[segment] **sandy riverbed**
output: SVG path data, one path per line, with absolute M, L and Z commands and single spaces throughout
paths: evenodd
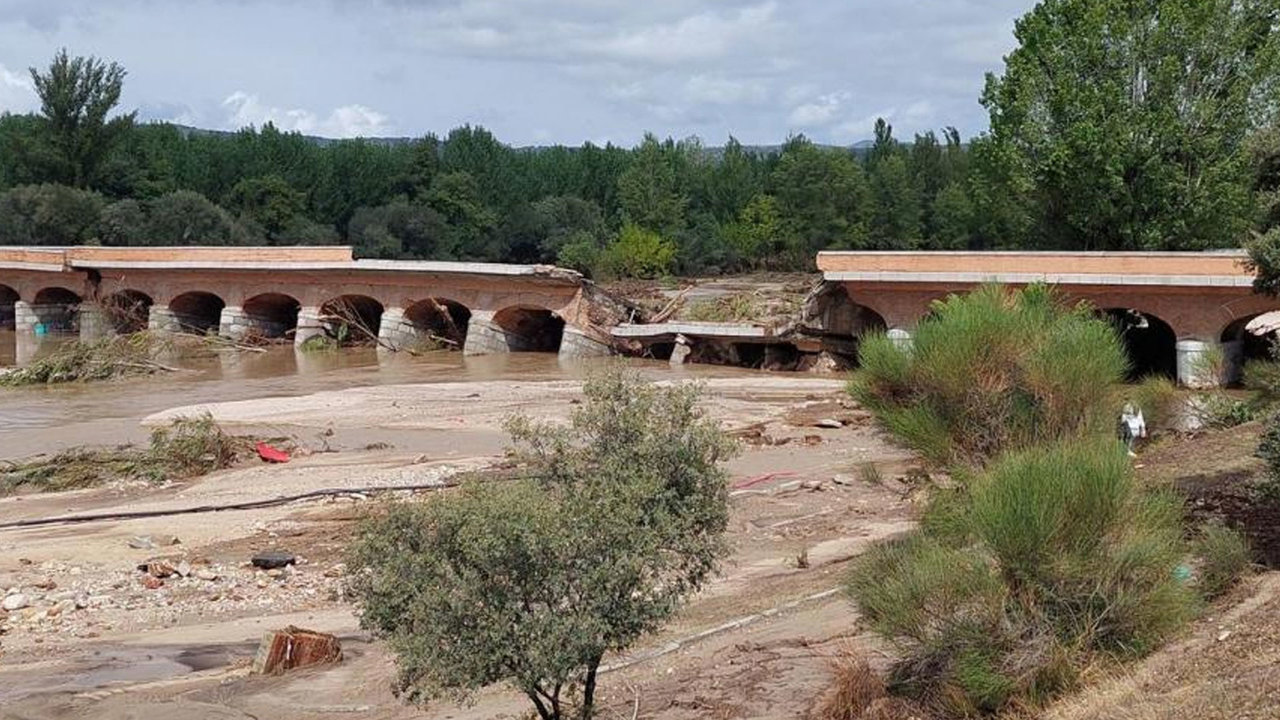
M 343 543 L 370 499 L 357 495 L 254 510 L 0 531 L 0 584 L 30 595 L 33 609 L 9 614 L 0 665 L 0 717 L 258 717 L 423 717 L 390 695 L 391 659 L 362 633 L 340 590 Z M 603 681 L 603 702 L 629 708 L 639 695 L 644 717 L 778 717 L 806 707 L 826 683 L 826 657 L 848 642 L 873 644 L 836 588 L 846 562 L 873 541 L 909 529 L 913 505 L 908 486 L 897 481 L 911 462 L 846 401 L 839 381 L 762 376 L 704 380 L 706 412 L 752 440 L 730 466 L 735 483 L 756 482 L 733 492 L 731 537 L 735 549 L 719 576 L 660 637 L 650 638 Z M 550 419 L 567 417 L 581 393 L 576 380 L 540 382 L 472 382 L 389 385 L 175 408 L 149 416 L 148 423 L 205 410 L 232 429 L 265 427 L 291 432 L 313 449 L 323 444 L 342 451 L 316 453 L 279 466 L 248 465 L 168 488 L 119 487 L 0 500 L 0 518 L 14 519 L 117 510 L 173 509 L 332 488 L 419 483 L 490 463 L 503 450 L 502 421 L 516 411 Z M 349 651 L 342 665 L 275 678 L 248 678 L 244 667 L 261 632 L 291 623 L 339 633 Z M 160 589 L 144 589 L 134 565 L 157 555 L 193 563 L 218 579 L 173 579 Z M 523 701 L 505 689 L 493 689 L 471 706 L 439 705 L 425 717 L 487 717 L 524 712 Z M 296 570 L 273 579 L 244 565 L 251 552 L 269 548 L 289 549 L 304 559 Z M 181 544 L 151 550 L 130 548 L 129 538 L 145 534 L 178 536 Z M 736 626 L 663 654 L 671 642 L 738 621 Z M 886 482 L 873 486 L 856 479 L 867 462 L 881 467 Z M 838 429 L 814 427 L 817 420 L 835 417 L 850 424 Z M 52 618 L 44 611 L 57 597 L 65 609 Z M 801 550 L 808 553 L 808 568 L 796 567 Z M 73 610 L 75 597 L 93 602 Z

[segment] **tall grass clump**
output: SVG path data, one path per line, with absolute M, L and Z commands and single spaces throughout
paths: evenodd
M 983 464 L 1001 452 L 1112 428 L 1112 388 L 1126 376 L 1127 362 L 1123 347 L 1113 328 L 1086 305 L 1068 306 L 1047 286 L 1034 285 L 1015 291 L 991 284 L 966 295 L 955 295 L 934 304 L 933 313 L 918 325 L 910 348 L 900 347 L 883 334 L 864 338 L 860 348 L 860 367 L 849 384 L 852 395 L 907 445 L 934 462 Z
M 1180 526 L 1181 506 L 1175 497 L 1139 488 L 1121 446 L 1109 438 L 1075 439 L 1009 453 L 970 480 L 967 490 L 949 496 L 944 522 L 928 522 L 912 537 L 874 549 L 855 565 L 846 588 L 877 631 L 899 644 L 904 654 L 890 676 L 890 688 L 947 715 L 969 716 L 1037 705 L 1076 683 L 1081 670 L 1098 657 L 1139 656 L 1149 651 L 1192 616 L 1199 603 L 1193 588 L 1179 580 L 1176 570 L 1187 553 Z
M 1243 534 L 1219 522 L 1210 522 L 1201 528 L 1194 542 L 1195 555 L 1199 563 L 1198 584 L 1203 594 L 1210 599 L 1219 597 L 1231 589 L 1248 570 L 1251 564 L 1251 552 L 1247 541 Z

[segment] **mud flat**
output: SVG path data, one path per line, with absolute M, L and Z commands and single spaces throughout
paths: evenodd
M 292 431 L 315 452 L 283 465 L 252 464 L 168 487 L 116 487 L 0 500 L 0 520 L 118 511 L 179 510 L 340 487 L 344 494 L 258 509 L 0 530 L 0 596 L 10 588 L 26 596 L 29 605 L 0 619 L 0 717 L 180 718 L 515 717 L 524 711 L 523 699 L 501 688 L 482 693 L 473 706 L 440 704 L 423 711 L 403 706 L 388 690 L 394 664 L 380 646 L 363 635 L 342 591 L 344 546 L 364 511 L 378 500 L 366 488 L 421 485 L 494 462 L 504 445 L 501 422 L 516 411 L 547 419 L 566 418 L 582 392 L 577 380 L 483 381 L 361 387 L 289 397 L 198 404 L 154 413 L 146 422 L 205 411 L 232 428 L 262 426 Z M 663 632 L 627 656 L 612 659 L 602 687 L 604 703 L 629 715 L 638 697 L 643 717 L 778 717 L 802 713 L 827 684 L 827 658 L 848 643 L 874 648 L 849 604 L 835 592 L 843 566 L 874 541 L 910 528 L 914 490 L 904 480 L 912 458 L 890 444 L 844 396 L 840 381 L 753 375 L 704 380 L 706 410 L 746 440 L 743 453 L 730 464 L 733 553 L 714 582 Z M 260 634 L 291 624 L 339 634 L 347 657 L 340 665 L 269 678 L 248 676 L 248 660 Z M 137 564 L 158 557 L 185 564 L 190 573 L 148 590 Z M 300 558 L 288 571 L 270 575 L 247 564 L 254 551 L 284 549 Z M 144 535 L 178 537 L 179 545 L 133 548 L 129 541 Z M 885 480 L 871 485 L 858 477 L 868 462 Z M 437 490 L 391 492 L 430 501 Z

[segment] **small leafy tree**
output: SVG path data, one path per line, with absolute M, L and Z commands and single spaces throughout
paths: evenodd
M 522 417 L 509 422 L 512 458 L 523 470 L 519 479 L 477 481 L 455 495 L 424 504 L 399 504 L 366 525 L 353 550 L 353 589 L 362 609 L 362 624 L 387 640 L 399 659 L 398 689 L 417 702 L 447 694 L 461 696 L 492 683 L 509 682 L 528 697 L 542 719 L 591 718 L 598 671 L 605 653 L 626 649 L 639 638 L 658 629 L 686 597 L 701 586 L 725 549 L 723 534 L 727 521 L 725 473 L 719 466 L 734 446 L 698 409 L 696 388 L 656 388 L 617 371 L 589 379 L 584 388 L 586 399 L 567 426 L 541 424 Z
M 618 276 L 651 278 L 660 276 L 670 272 L 676 257 L 677 249 L 675 243 L 655 233 L 633 224 L 623 226 L 618 238 L 605 252 L 603 259 L 606 271 Z

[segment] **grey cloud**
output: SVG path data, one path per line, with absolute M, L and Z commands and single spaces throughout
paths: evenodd
M 595 140 L 634 144 L 646 130 L 678 137 L 696 135 L 717 144 L 731 133 L 746 142 L 771 143 L 799 130 L 823 142 L 850 142 L 867 137 L 876 114 L 889 115 L 901 134 L 952 124 L 970 135 L 985 128 L 986 117 L 977 102 L 985 72 L 1000 69 L 1001 55 L 1011 49 L 1013 20 L 1033 5 L 1032 0 L 625 0 L 190 0 L 178 3 L 155 0 L 0 0 L 0 67 L 12 71 L 44 63 L 58 46 L 121 61 L 130 71 L 125 100 L 147 117 L 178 118 L 213 127 L 268 120 L 320 133 L 422 134 L 468 122 L 488 125 L 500 138 L 517 144 Z

